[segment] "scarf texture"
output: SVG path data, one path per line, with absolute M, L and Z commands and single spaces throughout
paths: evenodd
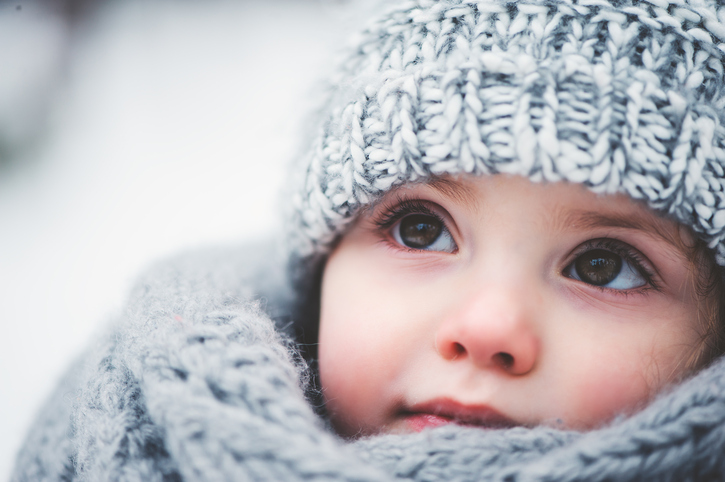
M 349 442 L 336 437 L 317 416 L 303 394 L 308 371 L 285 333 L 291 315 L 291 295 L 282 262 L 269 249 L 258 246 L 189 254 L 160 264 L 141 278 L 117 323 L 73 368 L 41 412 L 18 457 L 12 482 L 61 481 L 170 481 L 318 480 L 361 481 L 411 480 L 418 481 L 624 481 L 661 480 L 682 481 L 721 480 L 725 479 L 725 365 L 722 360 L 662 395 L 641 412 L 590 432 L 562 431 L 544 427 L 495 430 L 448 426 L 408 435 L 385 435 Z

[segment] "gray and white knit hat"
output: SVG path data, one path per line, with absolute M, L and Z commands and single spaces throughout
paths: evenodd
M 293 254 L 302 259 L 323 256 L 357 210 L 399 184 L 445 174 L 517 174 L 535 180 L 581 182 L 597 193 L 623 192 L 690 227 L 715 250 L 719 265 L 725 265 L 725 9 L 721 3 L 701 0 L 524 0 L 417 0 L 401 3 L 366 31 L 342 67 L 329 106 L 327 117 L 314 147 L 300 172 L 292 224 Z

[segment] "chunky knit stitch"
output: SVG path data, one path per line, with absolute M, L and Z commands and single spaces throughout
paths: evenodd
M 326 251 L 360 206 L 369 203 L 397 184 L 443 174 L 516 174 L 539 180 L 582 183 L 597 192 L 623 192 L 691 227 L 717 251 L 719 264 L 725 264 L 725 159 L 723 118 L 725 111 L 725 24 L 725 11 L 713 2 L 674 0 L 571 1 L 443 1 L 423 0 L 404 3 L 368 30 L 341 70 L 329 108 L 330 114 L 305 170 L 296 202 L 296 223 L 292 226 L 293 248 L 303 257 Z
M 305 369 L 283 332 L 290 316 L 289 289 L 282 266 L 268 248 L 248 247 L 240 249 L 191 254 L 159 265 L 140 280 L 125 311 L 110 333 L 73 368 L 41 413 L 19 456 L 12 482 L 61 481 L 341 480 L 358 481 L 410 480 L 419 481 L 495 480 L 502 481 L 655 481 L 723 480 L 725 471 L 725 359 L 662 396 L 643 411 L 598 430 L 582 433 L 546 428 L 495 430 L 450 426 L 415 434 L 376 436 L 349 444 L 333 435 L 316 416 L 304 396 Z
M 598 192 L 622 192 L 685 224 L 710 243 L 725 266 L 725 234 L 723 96 L 724 15 L 716 2 L 651 0 L 573 1 L 421 0 L 399 4 L 365 33 L 341 70 L 329 102 L 327 118 L 311 154 L 297 165 L 291 252 L 293 260 L 321 260 L 358 210 L 399 184 L 446 174 L 516 173 L 537 181 L 579 182 Z M 39 416 L 21 452 L 11 481 L 370 480 L 459 481 L 688 481 L 725 479 L 725 358 L 683 383 L 669 388 L 642 411 L 585 433 L 544 427 L 489 430 L 451 425 L 414 434 L 377 436 L 350 442 L 334 436 L 304 396 L 310 373 L 290 335 L 303 316 L 285 266 L 287 259 L 261 246 L 189 254 L 158 265 L 141 278 L 124 311 L 110 329 L 70 371 Z M 310 270 L 294 281 L 312 284 Z
M 303 396 L 304 368 L 285 336 L 279 333 L 269 315 L 285 318 L 287 288 L 280 278 L 283 268 L 269 249 L 256 248 L 239 251 L 224 251 L 190 255 L 152 270 L 138 284 L 122 317 L 110 333 L 73 369 L 74 377 L 63 382 L 36 423 L 20 455 L 13 480 L 26 482 L 68 480 L 94 481 L 121 480 L 153 481 L 196 480 L 378 480 L 384 475 L 361 462 L 325 428 Z M 268 287 L 274 298 L 266 297 Z

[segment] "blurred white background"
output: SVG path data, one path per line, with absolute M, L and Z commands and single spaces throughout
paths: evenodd
M 312 105 L 314 86 L 330 65 L 339 47 L 375 8 L 372 0 L 128 0 L 121 2 L 70 0 L 0 0 L 0 324 L 0 387 L 0 480 L 6 480 L 25 431 L 61 373 L 119 307 L 136 273 L 155 258 L 207 244 L 226 244 L 271 235 L 280 221 L 276 206 L 286 163 L 293 159 L 301 144 L 299 125 Z

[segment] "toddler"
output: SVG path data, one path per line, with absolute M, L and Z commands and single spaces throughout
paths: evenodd
M 725 472 L 725 393 L 723 275 L 725 260 L 724 12 L 715 2 L 674 0 L 573 1 L 417 0 L 398 3 L 364 33 L 335 78 L 321 128 L 310 155 L 296 165 L 287 254 L 280 261 L 267 246 L 193 253 L 157 266 L 142 278 L 112 332 L 73 369 L 38 418 L 18 459 L 14 480 L 720 480 Z
M 601 196 L 569 183 L 535 184 L 523 178 L 500 175 L 493 177 L 448 179 L 398 188 L 358 220 L 329 257 L 323 276 L 319 358 L 322 388 L 333 423 L 344 434 L 418 430 L 451 422 L 490 427 L 551 425 L 581 429 L 590 428 L 641 405 L 667 383 L 679 378 L 706 356 L 707 327 L 700 307 L 718 301 L 721 293 L 698 294 L 693 281 L 713 269 L 711 265 L 693 266 L 689 259 L 693 238 L 673 221 L 663 219 L 625 196 Z

